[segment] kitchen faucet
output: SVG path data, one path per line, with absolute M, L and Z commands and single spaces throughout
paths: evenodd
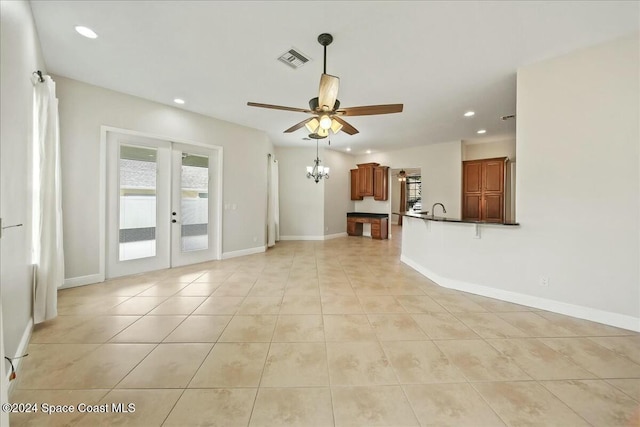
M 442 207 L 443 211 L 443 213 L 446 213 L 446 210 L 443 204 L 441 203 L 434 203 L 432 207 L 431 214 L 432 218 L 434 218 L 435 211 L 435 207 L 436 205 L 440 205 Z

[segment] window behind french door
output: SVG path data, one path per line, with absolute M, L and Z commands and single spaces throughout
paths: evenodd
M 107 269 L 106 274 L 109 278 L 201 262 L 219 258 L 215 223 L 218 221 L 215 201 L 218 196 L 212 182 L 213 172 L 217 165 L 218 150 L 150 138 L 109 132 L 107 139 Z

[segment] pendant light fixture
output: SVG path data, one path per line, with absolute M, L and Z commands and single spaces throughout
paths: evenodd
M 329 179 L 329 167 L 325 167 L 320 165 L 321 161 L 319 158 L 318 149 L 318 139 L 316 139 L 317 150 L 316 151 L 316 158 L 314 161 L 314 166 L 306 166 L 307 172 L 307 178 L 312 179 L 317 183 L 322 179 Z

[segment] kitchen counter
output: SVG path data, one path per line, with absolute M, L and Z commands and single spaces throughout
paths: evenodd
M 520 224 L 516 222 L 505 222 L 501 223 L 482 221 L 467 220 L 463 219 L 446 217 L 432 216 L 430 214 L 418 212 L 404 211 L 406 212 L 395 212 L 392 214 L 408 217 L 431 221 L 448 222 L 457 223 L 480 224 L 487 225 L 510 226 L 519 226 Z
M 377 213 L 357 212 L 348 212 L 346 217 L 351 217 L 372 218 L 388 218 L 388 214 L 384 213 Z

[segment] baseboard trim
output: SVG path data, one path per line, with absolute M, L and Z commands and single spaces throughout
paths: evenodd
M 15 358 L 26 354 L 28 346 L 31 336 L 33 328 L 33 319 L 29 319 L 22 336 L 18 347 L 15 355 L 6 357 L 11 357 Z M 13 364 L 16 373 L 19 378 L 20 372 L 20 368 L 23 358 L 13 360 Z M 7 381 L 9 385 L 8 390 L 8 394 L 10 395 L 14 387 L 17 380 L 12 381 L 8 381 L 8 380 L 11 373 L 10 370 L 7 374 Z M 4 360 L 1 362 L 4 363 Z
M 280 239 L 282 241 L 315 241 L 324 240 L 324 236 L 323 235 L 309 236 L 310 235 L 300 236 L 293 235 L 287 236 L 282 236 L 281 234 Z
M 338 233 L 327 235 L 325 235 L 323 240 L 330 240 L 343 237 L 347 237 L 349 235 L 345 232 L 340 232 L 342 233 Z
M 347 236 L 347 232 L 338 233 L 327 235 L 314 235 L 308 236 L 310 235 L 300 236 L 295 235 L 285 236 L 280 236 L 280 240 L 287 241 L 316 241 L 329 240 L 333 239 Z
M 81 286 L 103 282 L 105 279 L 104 275 L 100 274 L 91 274 L 93 275 L 79 276 L 80 277 L 66 278 L 64 281 L 63 285 L 58 288 L 63 289 Z
M 225 252 L 222 255 L 222 259 L 228 259 L 243 256 L 254 254 L 261 253 L 266 251 L 266 246 L 260 246 L 258 247 L 257 247 L 245 249 L 235 251 Z
M 443 277 L 431 271 L 403 254 L 399 260 L 404 263 L 442 287 L 458 290 L 540 309 L 608 325 L 633 331 L 640 332 L 640 319 L 630 316 L 587 307 L 509 291 Z

